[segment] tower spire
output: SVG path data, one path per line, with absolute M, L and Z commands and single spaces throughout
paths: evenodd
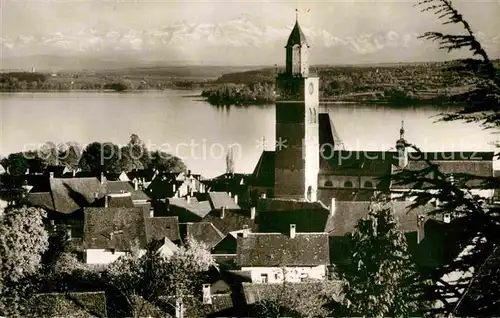
M 404 132 L 405 134 L 404 125 L 404 120 L 401 121 L 400 137 L 402 139 L 404 139 Z
M 299 12 L 298 8 L 295 9 L 296 15 L 296 23 L 298 23 Z

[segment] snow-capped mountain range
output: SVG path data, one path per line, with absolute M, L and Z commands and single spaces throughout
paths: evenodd
M 146 63 L 154 61 L 161 61 L 165 63 L 178 63 L 230 65 L 265 65 L 282 64 L 284 60 L 284 45 L 293 25 L 278 27 L 256 23 L 244 18 L 213 24 L 205 24 L 177 23 L 160 28 L 147 30 L 107 30 L 85 29 L 76 32 L 66 31 L 42 35 L 24 35 L 0 38 L 2 65 L 3 70 L 39 63 L 38 68 L 44 68 L 43 61 L 34 59 L 34 56 L 54 56 L 80 59 L 82 64 L 87 64 L 86 59 L 103 59 L 117 63 Z M 302 26 L 311 47 L 311 59 L 313 64 L 342 64 L 408 62 L 447 59 L 446 53 L 437 49 L 437 44 L 419 38 L 417 33 L 399 33 L 393 30 L 379 33 L 366 33 L 340 37 L 324 29 L 314 29 Z M 495 57 L 500 55 L 500 36 L 493 36 L 479 32 L 477 35 L 489 50 L 489 54 Z M 83 69 L 87 65 L 80 65 Z

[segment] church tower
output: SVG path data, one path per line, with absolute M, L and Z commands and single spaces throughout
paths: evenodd
M 319 78 L 309 72 L 309 63 L 308 54 L 309 46 L 307 40 L 297 20 L 288 39 L 286 47 L 286 67 L 284 72 L 277 74 L 276 83 L 277 98 L 276 105 L 276 115 L 275 186 L 274 193 L 276 198 L 305 199 L 311 201 L 316 201 L 319 167 Z

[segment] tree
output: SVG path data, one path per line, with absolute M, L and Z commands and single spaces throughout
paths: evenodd
M 152 151 L 150 156 L 151 160 L 152 167 L 160 171 L 177 173 L 184 172 L 188 169 L 182 159 L 176 156 L 167 153 L 162 151 Z
M 13 175 L 24 175 L 29 166 L 28 161 L 24 153 L 20 152 L 18 153 L 13 153 L 8 156 L 2 163 L 4 167 L 9 169 L 9 173 Z
M 29 287 L 23 280 L 28 277 L 37 273 L 41 266 L 42 253 L 44 253 L 48 247 L 48 236 L 43 225 L 43 219 L 47 213 L 42 209 L 23 206 L 21 207 L 11 207 L 6 209 L 3 215 L 0 219 L 0 258 L 3 262 L 0 262 L 0 315 L 7 315 L 15 313 L 19 308 L 24 298 L 23 296 Z
M 150 153 L 146 147 L 145 143 L 140 139 L 138 135 L 132 133 L 129 143 L 121 149 L 122 159 L 122 171 L 130 171 L 134 169 L 145 169 L 149 167 L 151 163 Z
M 97 142 L 93 142 L 86 147 L 83 152 L 79 164 L 80 168 L 84 171 L 105 171 L 117 173 L 121 172 L 120 170 L 121 166 L 120 161 L 121 157 L 120 150 L 118 146 L 114 144 L 109 142 L 101 143 Z
M 372 202 L 368 216 L 359 220 L 354 232 L 350 236 L 350 250 L 354 252 L 350 257 L 349 265 L 341 271 L 341 276 L 346 281 L 345 298 L 349 315 L 358 315 L 378 317 L 389 316 L 405 317 L 414 314 L 419 307 L 420 297 L 418 283 L 418 277 L 415 264 L 411 261 L 404 235 L 398 227 L 390 202 L 385 197 L 379 197 Z
M 76 170 L 78 167 L 80 159 L 82 155 L 82 151 L 81 147 L 78 143 L 74 142 L 67 142 L 59 145 L 59 156 L 62 164 L 72 170 Z
M 58 148 L 54 143 L 49 141 L 42 145 L 38 151 L 38 157 L 42 160 L 44 168 L 50 165 L 51 166 L 56 166 L 60 164 L 59 159 L 59 153 Z
M 490 316 L 498 314 L 500 310 L 500 273 L 499 242 L 500 206 L 487 198 L 471 191 L 471 182 L 475 182 L 474 188 L 487 189 L 499 188 L 500 180 L 494 177 L 481 177 L 470 174 L 451 175 L 441 171 L 439 165 L 426 160 L 426 167 L 418 171 L 403 171 L 392 178 L 394 185 L 412 185 L 412 190 L 406 195 L 415 197 L 414 207 L 438 200 L 440 207 L 430 215 L 442 215 L 446 213 L 453 219 L 449 227 L 449 232 L 454 234 L 453 245 L 445 247 L 449 250 L 455 249 L 461 253 L 444 261 L 428 276 L 434 281 L 430 296 L 440 300 L 444 305 L 436 311 L 452 315 Z M 464 16 L 457 11 L 449 0 L 426 0 L 418 3 L 424 7 L 421 11 L 431 11 L 445 20 L 443 24 L 457 24 L 462 26 L 466 34 L 444 34 L 440 32 L 427 32 L 421 37 L 439 42 L 441 48 L 449 52 L 466 48 L 472 51 L 473 58 L 461 60 L 458 66 L 454 64 L 448 71 L 459 72 L 464 76 L 473 75 L 476 88 L 465 95 L 466 106 L 460 111 L 450 114 L 442 114 L 442 121 L 455 121 L 476 122 L 485 128 L 498 129 L 500 122 L 500 88 L 499 73 L 490 59 Z M 447 281 L 443 278 L 450 274 L 459 278 L 454 282 Z M 415 145 L 408 145 L 418 153 L 422 151 Z

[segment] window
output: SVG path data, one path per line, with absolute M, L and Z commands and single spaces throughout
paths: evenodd
M 310 185 L 307 189 L 307 200 L 309 200 L 309 202 L 312 198 L 312 188 Z
M 317 123 L 317 118 L 316 109 L 313 109 L 313 123 Z
M 268 274 L 261 274 L 261 283 L 268 283 Z
M 371 181 L 367 181 L 364 183 L 364 187 L 367 188 L 373 188 L 373 185 Z
M 351 181 L 347 181 L 344 183 L 344 187 L 348 188 L 352 188 L 353 187 L 353 183 Z
M 333 187 L 333 183 L 329 180 L 327 180 L 324 185 L 326 187 Z

